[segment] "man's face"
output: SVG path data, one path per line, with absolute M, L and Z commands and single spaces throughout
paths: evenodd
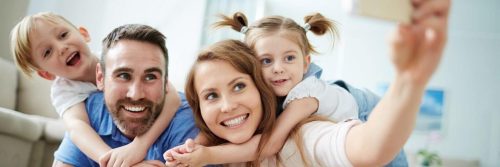
M 121 40 L 114 46 L 110 48 L 105 58 L 105 67 L 98 67 L 97 78 L 97 83 L 99 88 L 104 92 L 106 104 L 117 126 L 127 137 L 131 138 L 144 133 L 149 129 L 163 108 L 165 89 L 165 61 L 161 49 L 155 45 L 149 43 L 130 40 Z M 102 68 L 106 69 L 103 75 Z

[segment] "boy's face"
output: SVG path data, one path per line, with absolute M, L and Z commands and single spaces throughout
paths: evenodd
M 255 43 L 255 50 L 258 58 L 262 65 L 264 78 L 267 84 L 271 86 L 276 96 L 281 97 L 286 96 L 294 86 L 298 84 L 303 79 L 303 75 L 306 73 L 309 62 L 305 63 L 304 61 L 304 57 L 299 46 L 294 42 L 276 33 L 275 35 L 267 36 L 260 39 Z M 309 61 L 309 57 L 307 57 L 305 61 Z
M 92 73 L 96 69 L 88 69 L 96 66 L 92 65 L 92 55 L 86 43 L 90 41 L 90 37 L 85 29 L 81 28 L 78 30 L 68 24 L 62 23 L 55 23 L 41 19 L 35 20 L 36 28 L 31 33 L 29 37 L 31 50 L 31 57 L 34 64 L 39 68 L 39 74 L 43 77 L 48 79 L 53 76 L 53 75 L 75 80 L 80 80 L 91 71 Z M 44 72 L 49 75 L 49 78 L 42 76 L 40 72 Z

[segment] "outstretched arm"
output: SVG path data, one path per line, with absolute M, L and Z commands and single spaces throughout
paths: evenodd
M 417 113 L 425 87 L 438 65 L 441 58 L 447 37 L 448 16 L 450 4 L 450 0 L 413 0 L 415 8 L 415 12 L 413 16 L 414 22 L 409 25 L 400 25 L 397 31 L 392 44 L 392 60 L 396 70 L 396 77 L 385 95 L 376 107 L 366 123 L 358 126 L 353 127 L 347 136 L 346 147 L 347 156 L 354 166 L 381 166 L 389 162 L 398 152 L 403 146 L 410 135 L 415 124 Z
M 168 85 L 164 106 L 160 114 L 155 122 L 149 130 L 144 134 L 135 138 L 131 143 L 121 147 L 112 150 L 106 154 L 99 158 L 99 162 L 101 166 L 130 166 L 140 162 L 145 158 L 147 151 L 150 147 L 167 127 L 171 120 L 181 103 L 180 98 L 177 93 L 176 89 L 169 82 Z

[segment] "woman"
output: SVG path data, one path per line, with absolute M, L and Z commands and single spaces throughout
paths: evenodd
M 424 89 L 439 63 L 446 40 L 448 11 L 450 4 L 449 0 L 435 0 L 424 3 L 415 13 L 415 22 L 410 25 L 401 25 L 398 30 L 392 46 L 393 63 L 396 69 L 396 78 L 386 94 L 374 110 L 368 121 L 361 124 L 357 121 L 352 121 L 335 123 L 313 121 L 300 127 L 299 139 L 303 141 L 289 139 L 280 153 L 281 158 L 300 159 L 301 155 L 306 165 L 321 166 L 381 166 L 389 162 L 404 144 L 411 133 Z M 260 71 L 250 70 L 241 70 L 243 64 L 252 69 L 259 69 L 257 63 L 250 61 L 235 63 L 240 59 L 251 59 L 253 53 L 247 47 L 236 41 L 223 41 L 212 46 L 199 56 L 189 76 L 186 92 L 195 113 L 198 125 L 202 129 L 201 133 L 213 138 L 208 144 L 215 145 L 228 142 L 233 143 L 243 143 L 249 140 L 253 135 L 262 133 L 257 153 L 261 152 L 268 137 L 269 127 L 272 127 L 274 119 L 273 112 L 261 106 L 264 104 L 275 102 L 272 100 L 254 100 L 263 98 L 262 93 L 268 91 L 265 85 L 259 79 Z M 181 162 L 187 162 L 186 157 L 206 157 L 204 165 L 213 162 L 227 162 L 231 160 L 214 159 L 213 155 L 224 158 L 209 148 L 198 145 L 186 154 L 176 154 L 172 157 Z M 288 154 L 288 150 L 294 152 L 298 150 L 303 154 Z M 300 147 L 296 148 L 290 142 L 294 142 Z M 233 151 L 233 155 L 245 153 Z M 246 54 L 238 54 L 242 49 Z M 289 161 L 283 161 L 287 167 Z

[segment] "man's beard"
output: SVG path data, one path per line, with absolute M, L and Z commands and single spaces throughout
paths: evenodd
M 107 106 L 115 123 L 120 130 L 126 135 L 133 136 L 138 136 L 143 134 L 149 130 L 152 125 L 157 118 L 163 108 L 164 102 L 164 98 L 161 98 L 160 102 L 156 104 L 154 102 L 145 99 L 137 101 L 133 101 L 129 99 L 121 99 L 117 101 L 116 106 L 112 109 L 108 104 Z M 125 111 L 124 105 L 141 106 L 145 106 L 145 111 L 140 112 L 146 112 L 144 117 L 140 118 L 125 118 L 119 111 L 126 112 L 131 112 L 129 111 Z

